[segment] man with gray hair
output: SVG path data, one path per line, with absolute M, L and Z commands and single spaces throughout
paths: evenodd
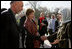
M 19 31 L 17 23 L 15 18 L 15 14 L 16 14 L 20 13 L 23 9 L 23 2 L 21 1 L 11 1 L 10 5 L 10 9 L 8 11 L 2 12 L 1 13 L 1 22 L 2 20 L 1 24 L 1 28 L 0 26 L 1 30 L 1 35 L 0 44 L 0 48 L 19 48 Z
M 55 31 L 55 23 L 56 19 L 55 18 L 55 14 L 52 14 L 51 17 L 49 24 L 49 28 L 48 26 L 50 34 L 51 36 Z

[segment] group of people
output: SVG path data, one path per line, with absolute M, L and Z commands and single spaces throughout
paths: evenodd
M 62 39 L 67 39 L 63 41 L 67 41 L 65 42 L 66 46 L 64 45 L 66 47 L 68 43 L 68 39 L 72 39 L 70 38 L 72 37 L 67 35 L 71 35 L 71 31 L 70 24 L 71 26 L 71 21 L 70 19 L 67 20 L 70 20 L 70 21 L 68 21 L 64 23 L 63 24 L 64 21 L 62 19 L 62 14 L 64 13 L 65 15 L 64 11 L 63 13 L 59 13 L 57 19 L 56 19 L 54 14 L 51 15 L 51 19 L 50 20 L 49 16 L 44 17 L 44 13 L 43 12 L 40 14 L 40 18 L 38 20 L 38 24 L 37 26 L 36 21 L 33 19 L 35 18 L 34 15 L 35 11 L 34 10 L 29 8 L 28 10 L 27 8 L 26 15 L 22 17 L 21 17 L 19 25 L 18 25 L 16 20 L 15 15 L 16 14 L 20 13 L 23 9 L 23 2 L 21 1 L 11 1 L 10 6 L 11 6 L 9 10 L 3 9 L 2 8 L 1 15 L 1 22 L 2 20 L 1 24 L 1 28 L 0 26 L 1 30 L 1 31 L 0 35 L 1 37 L 0 44 L 0 48 L 19 48 L 19 35 L 21 32 L 22 36 L 22 44 L 23 48 L 40 48 L 41 43 L 44 48 L 44 46 L 43 45 L 45 40 L 49 40 L 52 45 L 53 48 L 55 48 L 55 46 L 59 46 L 61 44 L 63 44 L 61 45 L 65 44 L 60 42 L 64 40 Z M 45 34 L 50 34 L 50 36 L 46 37 Z M 39 29 L 38 31 L 37 27 L 39 24 Z M 68 15 L 66 16 L 70 16 L 70 17 L 72 16 Z M 26 45 L 26 47 L 23 46 Z M 58 45 L 59 42 L 60 44 Z
M 54 13 L 53 15 L 52 13 L 51 17 L 51 19 L 49 15 L 45 16 L 44 15 L 43 11 L 41 14 L 40 12 L 40 16 L 38 20 L 39 29 L 39 33 L 41 36 L 46 34 L 47 35 L 52 36 L 50 35 L 56 34 L 54 33 L 58 31 L 58 27 L 59 27 L 62 20 L 61 19 L 61 15 L 59 14 L 57 15 L 57 19 Z M 53 42 L 55 40 L 53 39 L 52 38 L 50 42 Z M 42 45 L 44 45 L 44 41 L 42 41 Z M 55 38 L 56 38 L 56 37 L 55 36 Z

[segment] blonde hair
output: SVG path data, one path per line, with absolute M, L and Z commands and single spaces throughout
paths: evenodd
M 42 13 L 41 11 L 40 16 L 45 13 L 43 11 Z

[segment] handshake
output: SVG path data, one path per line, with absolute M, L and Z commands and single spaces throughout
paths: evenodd
M 47 37 L 46 36 L 42 36 L 40 37 L 42 41 L 47 40 Z
M 48 38 L 44 35 L 39 38 L 43 41 L 47 39 Z M 39 36 L 39 33 L 37 31 L 36 35 Z
M 57 44 L 61 41 L 59 39 L 55 39 L 57 40 L 54 40 L 54 42 L 50 44 Z M 48 39 L 47 38 L 46 36 L 41 36 L 41 40 L 43 41 Z

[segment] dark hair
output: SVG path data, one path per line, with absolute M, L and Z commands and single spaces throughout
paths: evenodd
M 26 14 L 26 16 L 30 16 L 28 15 L 30 14 L 35 11 L 32 9 L 27 9 Z
M 10 4 L 12 4 L 17 1 L 11 1 Z
M 6 8 L 2 8 L 1 11 L 2 13 L 4 10 L 8 10 Z

